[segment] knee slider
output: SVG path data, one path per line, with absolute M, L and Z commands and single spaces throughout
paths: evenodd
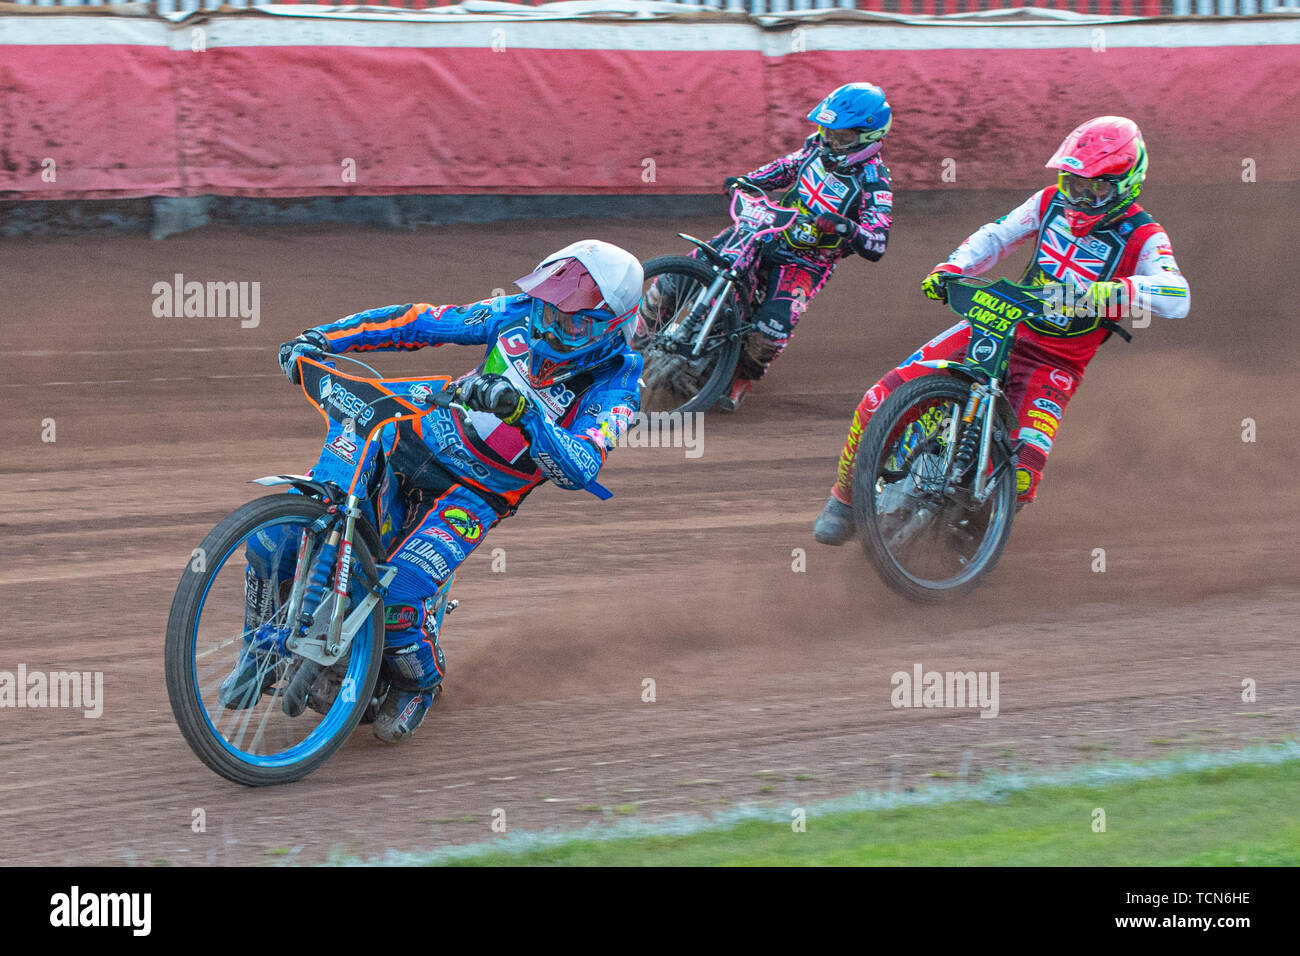
M 427 691 L 440 681 L 441 676 L 433 649 L 430 644 L 422 641 L 405 647 L 386 649 L 383 655 L 391 683 L 403 691 Z

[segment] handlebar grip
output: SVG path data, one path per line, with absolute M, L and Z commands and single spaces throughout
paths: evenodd
M 489 391 L 486 403 L 490 406 L 486 410 L 503 418 L 508 417 L 515 413 L 520 403 L 521 392 L 508 382 L 497 382 Z
M 294 384 L 301 384 L 303 377 L 303 370 L 302 359 L 309 359 L 317 363 L 333 367 L 332 363 L 326 362 L 327 354 L 301 345 L 290 350 L 286 357 L 283 352 L 279 356 L 281 367 L 289 376 L 290 381 Z
M 503 376 L 490 374 L 462 381 L 453 396 L 460 399 L 467 408 L 495 415 L 504 420 L 518 416 L 523 400 L 523 394 Z
M 453 404 L 457 394 L 455 389 L 447 388 L 432 393 L 426 403 L 433 407 L 446 408 Z

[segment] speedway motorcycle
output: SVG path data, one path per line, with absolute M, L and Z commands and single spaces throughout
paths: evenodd
M 1020 286 L 1006 279 L 946 281 L 947 305 L 970 324 L 970 343 L 963 361 L 920 361 L 938 372 L 912 379 L 892 392 L 864 428 L 855 462 L 853 493 L 855 520 L 866 556 L 884 581 L 895 591 L 915 601 L 933 604 L 952 600 L 972 591 L 995 566 L 1009 537 L 1016 509 L 1016 469 L 1022 441 L 1013 439 L 1020 424 L 1003 391 L 1017 326 L 1033 318 L 1061 326 L 1078 314 L 1058 286 Z M 1090 328 L 1073 323 L 1077 335 L 1102 326 L 1130 341 L 1131 335 L 1112 321 L 1099 317 Z
M 677 234 L 698 248 L 699 257 L 670 255 L 656 257 L 643 263 L 647 284 L 632 345 L 644 358 L 642 410 L 649 412 L 706 411 L 722 395 L 734 376 L 745 338 L 756 329 L 754 314 L 764 292 L 756 278 L 764 245 L 788 230 L 796 238 L 804 231 L 810 241 L 817 235 L 811 221 L 800 209 L 779 205 L 751 180 L 740 178 L 733 191 L 729 212 L 735 227 L 720 247 L 687 234 Z
M 385 626 L 385 597 L 398 569 L 382 562 L 395 534 L 385 509 L 395 485 L 379 445 L 383 426 L 421 417 L 435 405 L 448 406 L 457 398 L 446 377 L 384 379 L 365 363 L 337 354 L 326 364 L 304 355 L 296 359 L 303 393 L 328 422 L 327 448 L 352 467 L 350 478 L 335 483 L 301 475 L 276 475 L 255 479 L 260 486 L 287 486 L 286 492 L 258 498 L 235 510 L 207 535 L 182 574 L 166 628 L 165 679 L 172 709 L 183 736 L 203 763 L 225 778 L 251 787 L 300 780 L 324 763 L 362 722 L 373 722 L 389 689 L 381 673 Z M 254 546 L 270 554 L 271 580 L 255 601 L 245 579 L 253 574 L 246 556 Z M 447 600 L 454 574 L 446 579 L 428 607 L 437 627 L 458 602 Z M 226 677 L 251 662 L 257 669 L 243 691 L 231 692 Z M 374 377 L 354 376 L 338 371 L 335 358 L 355 363 Z M 519 399 L 516 393 L 496 396 L 500 408 Z M 505 382 L 497 389 L 513 392 Z

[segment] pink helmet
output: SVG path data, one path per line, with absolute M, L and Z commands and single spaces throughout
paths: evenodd
M 1046 164 L 1047 168 L 1059 170 L 1058 185 L 1066 204 L 1065 217 L 1075 235 L 1084 235 L 1102 220 L 1114 220 L 1138 198 L 1147 170 L 1147 154 L 1140 130 L 1135 122 L 1125 117 L 1103 116 L 1088 121 L 1073 130 Z

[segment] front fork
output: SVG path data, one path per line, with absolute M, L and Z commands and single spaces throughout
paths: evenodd
M 953 440 L 957 433 L 957 421 L 950 424 L 947 458 L 945 465 L 948 478 L 947 492 L 951 490 L 973 464 L 975 468 L 972 484 L 972 498 L 981 505 L 991 493 L 992 486 L 988 481 L 988 472 L 998 399 L 1003 394 L 997 378 L 991 378 L 987 383 L 973 385 L 960 422 L 966 426 L 959 442 Z
M 727 299 L 739 277 L 731 270 L 725 272 L 719 271 L 708 288 L 697 301 L 686 318 L 680 322 L 671 324 L 664 330 L 670 338 L 674 338 L 683 325 L 688 328 L 703 315 L 707 304 L 712 303 L 698 333 L 695 337 L 690 354 L 693 357 L 699 357 L 711 331 Z
M 715 322 L 734 286 L 736 277 L 730 273 L 719 273 L 709 288 L 707 301 L 712 303 L 707 316 L 695 340 L 691 353 L 694 358 L 699 356 Z
M 351 580 L 353 543 L 357 520 L 362 514 L 360 497 L 350 493 L 341 508 L 342 523 L 340 527 L 337 514 L 324 516 L 302 532 L 286 619 L 290 623 L 291 633 L 285 643 L 288 650 L 328 667 L 346 654 L 352 639 L 373 610 L 375 603 L 382 599 L 397 570 L 394 566 L 377 566 L 381 576 L 375 586 L 368 586 L 370 593 L 352 609 L 351 614 L 345 613 Z M 311 543 L 325 526 L 317 527 L 320 522 L 332 522 L 333 526 L 319 552 L 311 552 Z M 334 578 L 333 588 L 328 587 L 331 570 Z

